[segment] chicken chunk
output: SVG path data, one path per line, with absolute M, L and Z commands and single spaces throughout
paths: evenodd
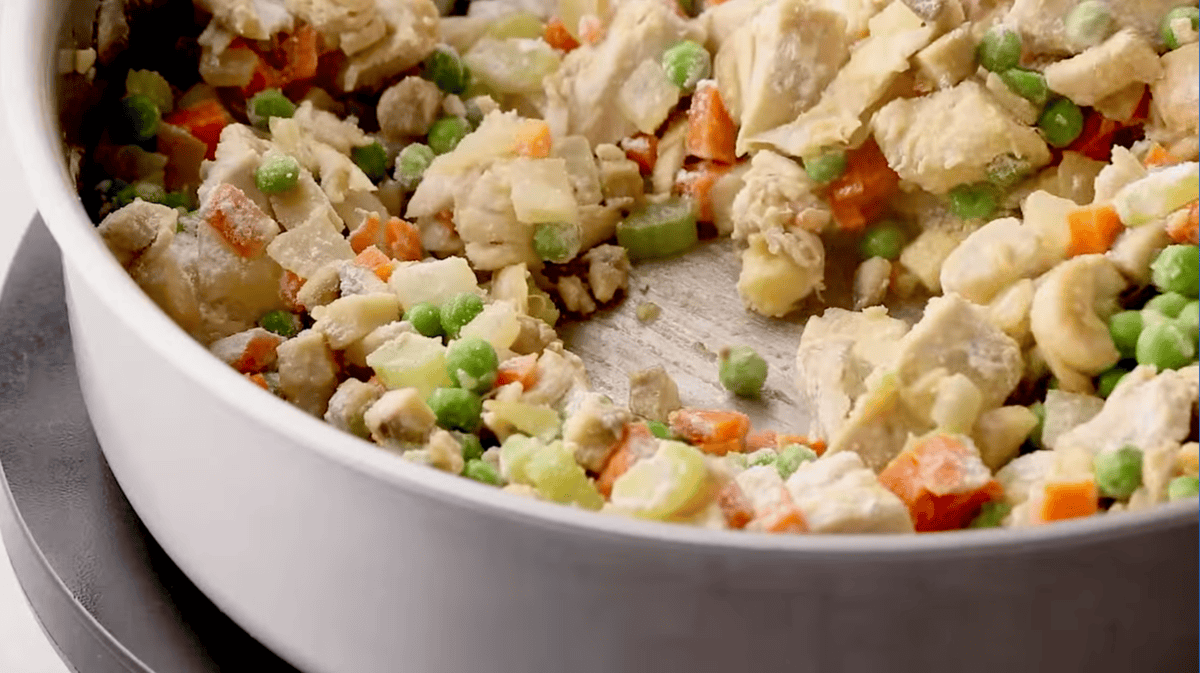
M 156 257 L 167 250 L 175 236 L 179 213 L 173 208 L 144 201 L 140 198 L 106 216 L 98 226 L 97 232 L 121 265 L 128 268 L 140 259 Z
M 350 56 L 340 76 L 340 83 L 344 91 L 352 91 L 363 88 L 373 88 L 419 63 L 432 52 L 437 43 L 439 11 L 432 0 L 377 0 L 377 12 L 385 27 L 385 35 L 368 48 L 359 51 Z
M 572 451 L 577 462 L 586 469 L 598 473 L 604 466 L 611 454 L 616 448 L 626 424 L 632 420 L 630 410 L 616 406 L 609 398 L 599 393 L 589 392 L 578 396 L 569 408 L 563 426 L 563 439 L 568 449 Z
M 213 161 L 202 162 L 201 173 L 203 181 L 198 190 L 199 201 L 204 204 L 212 192 L 222 185 L 232 185 L 247 195 L 265 214 L 272 215 L 273 211 L 269 198 L 257 187 L 254 176 L 264 154 L 271 149 L 271 144 L 256 135 L 250 127 L 240 124 L 230 124 L 222 130 Z
M 258 326 L 251 329 L 220 339 L 210 345 L 209 350 L 219 359 L 241 373 L 258 373 L 268 369 L 275 364 L 277 357 L 277 348 L 285 339 Z
M 364 415 L 364 421 L 374 441 L 384 447 L 403 452 L 407 450 L 420 448 L 427 442 L 436 424 L 436 416 L 424 400 L 420 392 L 415 388 L 403 388 L 386 392 L 367 409 Z
M 380 293 L 343 296 L 327 305 L 314 308 L 311 313 L 315 321 L 312 328 L 324 335 L 331 348 L 335 350 L 342 350 L 367 335 L 375 329 L 398 320 L 400 316 L 399 302 L 397 296 L 384 288 Z
M 367 427 L 364 417 L 365 413 L 387 390 L 382 385 L 350 378 L 340 384 L 331 398 L 324 419 L 332 425 L 344 431 L 364 439 L 370 439 L 370 431 Z
M 731 116 L 740 124 L 737 152 L 742 155 L 748 150 L 749 138 L 793 120 L 802 112 L 816 103 L 825 87 L 834 77 L 850 54 L 844 18 L 841 14 L 808 0 L 779 0 L 768 5 L 739 27 L 723 44 L 714 61 L 714 71 L 722 98 Z
M 932 193 L 943 194 L 956 186 L 986 180 L 988 163 L 999 156 L 1010 155 L 1027 161 L 1035 169 L 1050 162 L 1050 152 L 1037 131 L 1014 121 L 981 86 L 973 81 L 966 81 L 950 89 L 942 90 L 922 98 L 893 100 L 878 111 L 872 121 L 874 136 L 889 164 L 901 177 Z
M 1120 357 L 1109 332 L 1107 318 L 1118 309 L 1117 298 L 1127 283 L 1112 262 L 1100 255 L 1083 255 L 1059 264 L 1045 276 L 1035 293 L 1031 310 L 1031 330 L 1039 348 L 1065 391 L 1091 393 L 1090 383 L 1084 376 L 1094 376 L 1116 364 Z
M 1191 43 L 1161 56 L 1162 76 L 1151 83 L 1151 115 L 1152 121 L 1147 130 L 1148 136 L 1161 143 L 1180 159 L 1196 159 L 1195 139 L 1200 122 L 1197 117 L 1200 106 L 1200 43 Z M 1184 145 L 1189 143 L 1190 147 L 1185 150 Z
M 294 20 L 284 0 L 198 0 L 197 4 L 212 14 L 214 18 L 241 36 L 254 40 L 267 40 L 277 33 L 291 30 Z
M 1015 0 L 1003 21 L 1003 25 L 1010 26 L 1021 34 L 1024 48 L 1031 55 L 1072 53 L 1076 50 L 1067 38 L 1064 19 L 1078 3 L 1078 0 Z M 1179 4 L 1178 0 L 1112 0 L 1105 3 L 1113 15 L 1117 28 L 1126 27 L 1146 39 L 1156 39 L 1161 18 L 1168 10 Z
M 742 268 L 737 285 L 738 292 L 747 308 L 767 316 L 780 317 L 792 311 L 811 293 L 824 288 L 825 251 L 820 238 L 805 230 L 786 231 L 775 229 L 749 235 L 749 247 L 742 253 Z
M 773 229 L 788 230 L 796 227 L 819 234 L 832 219 L 832 214 L 824 203 L 816 194 L 816 185 L 798 163 L 769 150 L 764 150 L 755 154 L 750 163 L 750 167 L 743 177 L 744 185 L 735 198 L 731 211 L 733 227 L 732 236 L 737 239 L 747 239 L 751 234 L 765 232 Z
M 632 413 L 647 419 L 667 423 L 670 412 L 682 408 L 677 385 L 663 367 L 657 366 L 650 369 L 629 373 L 629 407 Z
M 456 200 L 454 220 L 472 266 L 480 270 L 492 270 L 519 263 L 525 263 L 531 268 L 541 268 L 542 262 L 532 245 L 533 228 L 517 219 L 511 196 L 511 175 L 506 164 L 486 170 L 463 199 Z
M 1039 232 L 1015 218 L 1001 218 L 993 221 L 973 232 L 948 256 L 943 264 L 940 276 L 941 287 L 945 293 L 956 293 L 977 304 L 987 304 L 1020 279 L 1035 277 L 1044 271 L 1051 261 L 1043 250 Z
M 612 300 L 618 291 L 627 287 L 631 267 L 626 249 L 615 245 L 603 245 L 593 248 L 583 255 L 582 259 L 589 264 L 587 275 L 588 284 L 596 300 L 602 304 Z
M 280 392 L 284 398 L 306 412 L 322 418 L 328 408 L 328 404 L 338 385 L 338 366 L 321 332 L 309 329 L 284 342 L 277 347 Z
M 1162 66 L 1155 51 L 1149 42 L 1131 30 L 1121 30 L 1103 43 L 1088 49 L 1079 55 L 1050 64 L 1045 69 L 1044 73 L 1048 87 L 1053 91 L 1063 95 L 1080 105 L 1092 105 L 1134 83 L 1154 83 L 1162 73 Z
M 843 453 L 823 457 L 817 460 L 803 463 L 786 482 L 786 487 L 796 505 L 803 513 L 809 529 L 812 533 L 902 533 L 913 532 L 913 524 L 907 508 L 899 498 L 880 484 L 875 475 L 855 453 Z
M 441 92 L 436 85 L 428 80 L 415 76 L 408 76 L 382 93 L 377 106 L 377 115 L 381 131 L 390 139 L 401 140 L 410 137 L 424 136 L 437 118 L 442 98 Z

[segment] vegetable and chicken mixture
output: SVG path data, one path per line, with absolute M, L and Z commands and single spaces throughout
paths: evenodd
M 91 124 L 64 124 L 84 202 L 113 254 L 164 312 L 248 381 L 382 450 L 521 495 L 623 516 L 775 533 L 906 532 L 1034 524 L 1136 509 L 1198 495 L 1198 10 L 1177 0 L 489 0 L 440 7 L 429 0 L 102 0 L 94 49 L 62 52 L 65 119 L 93 114 Z M 553 327 L 624 300 L 640 261 L 679 255 L 722 236 L 734 239 L 745 310 L 773 317 L 806 314 L 792 373 L 803 406 L 794 428 L 757 428 L 739 411 L 690 407 L 665 368 L 632 372 L 625 403 L 590 389 L 582 360 L 564 348 Z M 733 395 L 759 396 L 768 366 L 751 344 L 728 344 L 710 375 Z M 828 269 L 854 264 L 852 306 L 821 307 Z M 925 304 L 915 324 L 888 313 L 902 300 Z

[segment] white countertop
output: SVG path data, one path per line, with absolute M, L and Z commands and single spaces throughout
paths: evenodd
M 59 658 L 38 624 L 15 577 L 2 540 L 0 540 L 0 673 L 68 673 L 68 669 Z M 4 208 L 5 216 L 0 225 L 0 278 L 5 277 L 13 254 L 35 210 L 21 171 L 18 167 L 4 121 L 3 131 L 0 135 L 0 202 Z M 2 23 L 4 2 L 0 2 L 0 21 Z

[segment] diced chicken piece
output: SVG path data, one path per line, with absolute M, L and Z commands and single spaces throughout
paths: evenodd
M 296 294 L 296 302 L 307 311 L 312 311 L 319 307 L 331 303 L 340 297 L 340 275 L 339 270 L 344 262 L 332 261 L 320 267 L 305 280 Z
M 372 269 L 369 269 L 354 262 L 341 262 L 336 264 L 338 279 L 338 294 L 342 297 L 347 297 L 353 295 L 366 295 L 382 293 L 392 294 L 388 285 L 381 280 Z
M 1043 250 L 1040 233 L 1015 218 L 1002 218 L 990 222 L 970 234 L 944 261 L 939 279 L 944 293 L 956 293 L 977 304 L 987 304 L 1018 280 L 1037 276 L 1054 262 Z
M 866 391 L 866 380 L 877 368 L 890 366 L 896 354 L 899 341 L 908 330 L 908 326 L 902 321 L 889 317 L 885 308 L 873 307 L 861 312 L 852 312 L 837 308 L 826 309 L 823 315 L 809 318 L 802 333 L 795 361 L 794 383 L 800 396 L 799 404 L 814 411 L 805 435 L 812 438 L 830 439 L 837 433 L 850 411 L 853 401 Z
M 344 354 L 346 362 L 361 367 L 367 367 L 366 358 L 381 346 L 405 333 L 416 331 L 408 321 L 397 321 L 378 327 L 362 338 L 346 347 Z
M 499 165 L 485 171 L 463 199 L 457 200 L 454 218 L 459 235 L 465 244 L 466 254 L 474 268 L 481 270 L 492 270 L 518 263 L 525 263 L 531 268 L 541 268 L 541 261 L 532 246 L 532 228 L 518 220 L 512 201 L 512 175 L 507 165 Z
M 618 290 L 626 288 L 631 267 L 626 249 L 615 245 L 603 245 L 593 248 L 583 255 L 582 259 L 589 264 L 587 275 L 588 284 L 595 299 L 602 304 L 612 300 Z
M 611 206 L 626 207 L 631 205 L 642 197 L 644 192 L 644 182 L 637 163 L 627 158 L 625 152 L 615 145 L 601 144 L 596 147 L 600 182 L 606 203 Z
M 1114 121 L 1134 125 L 1138 123 L 1133 119 L 1147 90 L 1146 85 L 1140 82 L 1134 82 L 1128 85 L 1096 102 L 1092 107 L 1098 112 L 1105 117 Z
M 989 470 L 996 471 L 1017 457 L 1021 446 L 1038 422 L 1036 415 L 1025 406 L 1005 406 L 986 411 L 979 415 L 971 434 L 978 449 L 982 460 Z
M 1090 376 L 1095 376 L 1116 364 L 1120 357 L 1109 332 L 1106 318 L 1118 309 L 1118 294 L 1126 288 L 1126 282 L 1113 263 L 1100 255 L 1083 255 L 1065 261 L 1045 275 L 1035 293 L 1031 311 L 1031 330 L 1039 348 L 1065 391 L 1091 393 Z
M 350 193 L 371 191 L 375 189 L 374 185 L 361 169 L 353 162 L 349 156 L 338 151 L 334 147 L 318 142 L 312 142 L 311 148 L 318 166 L 317 172 L 320 177 L 320 184 L 332 203 L 336 204 L 345 200 Z
M 819 234 L 831 221 L 832 215 L 825 203 L 815 193 L 816 185 L 798 163 L 769 150 L 764 150 L 755 154 L 750 163 L 750 167 L 743 177 L 744 185 L 734 200 L 731 212 L 733 226 L 732 237 L 744 240 L 754 233 L 761 233 L 774 229 L 789 230 L 796 228 Z
M 302 332 L 277 347 L 280 392 L 284 398 L 306 412 L 322 418 L 328 407 L 328 403 L 338 386 L 338 366 L 322 334 L 310 329 Z
M 125 15 L 125 0 L 101 0 L 97 12 L 96 32 L 98 59 L 101 64 L 109 64 L 120 54 L 124 51 L 128 44 L 130 31 L 129 25 Z
M 517 337 L 510 346 L 511 350 L 518 355 L 537 354 L 543 352 L 546 347 L 557 340 L 557 335 L 552 327 L 542 320 L 526 315 L 518 315 L 519 331 Z
M 301 167 L 300 175 L 296 186 L 292 189 L 268 196 L 275 218 L 284 230 L 291 230 L 313 220 L 323 218 L 334 231 L 341 231 L 344 227 L 343 219 L 334 208 L 326 194 L 317 183 L 309 169 Z
M 1077 0 L 1015 0 L 1008 14 L 1002 19 L 1003 24 L 1016 30 L 1021 34 L 1024 48 L 1030 55 L 1075 53 L 1076 49 L 1067 38 L 1064 19 L 1078 3 Z M 1178 0 L 1115 0 L 1105 3 L 1114 16 L 1116 27 L 1127 27 L 1146 39 L 1157 39 L 1161 17 L 1170 9 L 1178 4 Z
M 856 270 L 853 283 L 854 310 L 860 310 L 883 303 L 891 283 L 892 269 L 892 263 L 884 257 L 871 257 L 860 264 Z
M 621 114 L 639 130 L 643 133 L 653 134 L 677 105 L 682 92 L 668 77 L 658 59 L 647 58 L 637 66 L 618 90 L 618 102 Z
M 378 327 L 397 321 L 400 316 L 399 302 L 395 294 L 388 292 L 372 294 L 363 294 L 344 296 L 327 305 L 314 308 L 312 314 L 315 321 L 312 329 L 322 333 L 333 350 L 343 350 L 352 343 L 364 337 Z
M 262 314 L 281 307 L 279 286 L 282 268 L 268 256 L 247 259 L 235 253 L 213 228 L 201 223 L 197 229 L 194 262 L 189 262 L 190 272 L 195 280 L 195 292 L 201 316 L 196 336 L 205 343 L 252 327 Z
M 942 89 L 953 87 L 965 79 L 976 70 L 976 42 L 969 23 L 954 29 L 938 38 L 915 55 L 913 59 L 917 69 L 918 76 L 929 83 L 931 88 Z
M 1016 122 L 1028 126 L 1035 125 L 1040 115 L 1042 108 L 1012 90 L 997 73 L 985 71 L 981 66 L 980 73 L 985 73 L 984 86 L 1003 110 L 1007 112 Z
M 558 280 L 557 290 L 564 306 L 568 311 L 582 315 L 588 315 L 596 311 L 596 305 L 589 293 L 583 279 L 577 276 L 563 276 Z
M 257 186 L 254 176 L 263 155 L 272 148 L 270 143 L 258 137 L 250 127 L 240 124 L 230 124 L 222 130 L 214 161 L 203 161 L 201 168 L 202 183 L 197 191 L 200 204 L 206 203 L 210 193 L 223 185 L 231 185 L 242 191 L 266 214 L 272 214 L 270 200 Z
M 450 433 L 442 429 L 438 428 L 433 430 L 424 450 L 428 452 L 429 464 L 433 467 L 455 475 L 461 474 L 465 463 L 460 442 Z
M 622 436 L 624 426 L 633 419 L 629 410 L 614 405 L 610 399 L 600 393 L 588 392 L 577 397 L 568 410 L 563 426 L 563 439 L 567 447 L 573 452 L 576 462 L 591 472 L 600 472 Z
M 198 337 L 195 331 L 200 321 L 200 313 L 193 274 L 185 270 L 183 249 L 189 249 L 192 256 L 196 249 L 196 240 L 194 236 L 175 236 L 170 246 L 160 255 L 143 255 L 134 261 L 128 269 L 130 276 L 155 303 L 184 330 Z
M 1029 279 L 1023 279 L 1017 281 L 994 298 L 987 308 L 989 321 L 1023 347 L 1029 346 L 1032 341 L 1030 322 L 1030 312 L 1035 292 L 1035 282 Z
M 652 190 L 654 194 L 666 194 L 671 192 L 674 187 L 677 175 L 682 168 L 687 155 L 686 141 L 688 126 L 687 117 L 680 117 L 669 123 L 666 130 L 659 141 L 657 151 L 658 155 L 651 176 Z
M 705 46 L 712 53 L 718 53 L 723 47 L 726 41 L 736 33 L 738 28 L 751 21 L 756 13 L 771 2 L 771 0 L 726 0 L 722 2 L 706 2 L 703 11 L 696 20 L 706 35 Z
M 1167 487 L 1171 479 L 1176 476 L 1176 458 L 1180 449 L 1179 444 L 1174 442 L 1163 443 L 1142 449 L 1142 485 L 1128 499 L 1128 511 L 1136 511 L 1167 502 Z
M 209 349 L 215 356 L 241 373 L 257 373 L 267 370 L 276 362 L 277 356 L 276 350 L 285 338 L 258 327 L 250 329 L 218 340 L 210 345 Z
M 270 243 L 280 232 L 279 225 L 238 188 L 230 184 L 223 184 L 210 192 L 200 211 L 201 216 L 206 224 L 239 256 L 249 259 L 260 257 Z
M 326 219 L 318 213 L 316 217 L 302 225 L 280 234 L 274 238 L 266 248 L 267 255 L 281 266 L 303 278 L 310 278 L 322 267 L 332 262 L 353 259 L 354 253 L 348 241 L 339 233 L 331 227 Z
M 846 34 L 846 21 L 840 13 L 807 0 L 780 0 L 766 6 L 738 28 L 723 44 L 714 61 L 714 70 L 722 98 L 731 116 L 740 123 L 737 148 L 739 155 L 747 151 L 750 138 L 791 121 L 814 104 L 849 56 L 849 41 Z
M 908 510 L 900 499 L 881 485 L 872 471 L 864 466 L 862 460 L 853 452 L 826 456 L 817 460 L 803 463 L 786 482 L 786 487 L 797 507 L 802 511 L 810 531 L 814 533 L 903 533 L 915 531 Z
M 650 369 L 629 373 L 629 409 L 635 414 L 644 418 L 666 423 L 670 413 L 682 407 L 677 385 L 662 366 L 656 366 Z
M 791 500 L 790 495 L 786 490 L 785 483 L 774 465 L 760 465 L 751 467 L 737 474 L 734 479 L 750 510 L 752 519 L 763 517 L 781 504 L 784 498 Z
M 1067 150 L 1062 153 L 1062 161 L 1057 165 L 1045 169 L 1037 176 L 1034 189 L 1046 192 L 1056 197 L 1069 200 L 1078 205 L 1089 205 L 1095 200 L 1095 180 L 1108 163 L 1095 160 L 1077 152 Z
M 367 191 L 352 191 L 346 193 L 343 201 L 331 205 L 352 236 L 361 227 L 369 220 L 374 220 L 364 232 L 374 230 L 375 238 L 365 245 L 352 243 L 352 247 L 364 248 L 372 244 L 385 251 L 388 247 L 386 226 L 382 223 L 388 222 L 390 218 L 388 214 L 389 210 L 374 193 Z
M 882 470 L 901 449 L 910 435 L 919 435 L 934 429 L 931 421 L 906 403 L 904 391 L 897 375 L 893 372 L 887 373 L 880 371 L 867 380 L 866 391 L 856 399 L 848 417 L 830 438 L 826 457 L 843 453 L 855 453 L 871 470 Z
M 383 38 L 368 48 L 351 55 L 340 76 L 340 83 L 344 91 L 376 87 L 383 82 L 421 62 L 437 46 L 439 13 L 433 0 L 391 0 L 377 3 L 378 15 L 386 26 L 386 32 Z
M 512 161 L 508 168 L 511 181 L 511 200 L 514 212 L 519 221 L 525 223 L 566 222 L 574 223 L 579 221 L 579 213 L 565 160 L 557 158 L 531 159 L 522 157 Z
M 996 472 L 996 479 L 1004 489 L 1004 502 L 1016 506 L 1026 502 L 1034 486 L 1042 482 L 1053 469 L 1056 461 L 1055 451 L 1041 450 L 1016 457 Z
M 770 147 L 790 156 L 805 157 L 819 154 L 826 147 L 844 146 L 856 138 L 864 123 L 865 113 L 878 103 L 892 86 L 898 76 L 910 69 L 909 57 L 930 43 L 934 36 L 934 27 L 926 24 L 901 2 L 895 1 L 869 21 L 871 35 L 856 46 L 847 62 L 825 89 L 819 101 L 792 122 L 749 139 L 751 147 Z M 939 136 L 946 133 L 945 127 L 938 130 Z
M 552 406 L 558 406 L 572 389 L 587 389 L 587 377 L 586 370 L 581 360 L 572 353 L 564 351 L 552 344 L 538 357 L 536 383 L 533 388 L 521 393 L 520 401 L 530 404 Z
M 170 158 L 164 171 L 165 189 L 172 191 L 192 190 L 197 188 L 201 182 L 200 169 L 208 150 L 207 144 L 197 138 L 184 128 L 163 122 L 158 127 L 156 146 L 157 152 Z
M 1050 152 L 1037 131 L 1014 121 L 981 86 L 973 81 L 966 81 L 950 89 L 941 90 L 923 98 L 894 100 L 878 111 L 872 121 L 874 136 L 889 164 L 901 177 L 932 193 L 942 194 L 961 184 L 983 181 L 987 176 L 987 166 L 995 157 L 1009 155 L 1026 160 L 1034 169 L 1050 162 Z
M 712 219 L 719 235 L 723 236 L 732 234 L 734 228 L 733 213 L 733 208 L 736 198 L 745 185 L 744 179 L 752 164 L 748 161 L 742 161 L 720 174 L 713 183 L 709 195 L 709 207 L 712 212 Z
M 1171 238 L 1164 229 L 1157 226 L 1144 226 L 1126 229 L 1117 239 L 1112 247 L 1105 255 L 1131 283 L 1141 286 L 1149 284 L 1151 277 L 1150 266 L 1161 251 L 1171 244 Z
M 209 12 L 224 25 L 229 27 L 239 35 L 254 40 L 267 40 L 277 33 L 291 30 L 293 23 L 293 16 L 289 11 L 284 0 L 199 0 L 197 4 Z
M 425 402 L 417 388 L 403 388 L 386 392 L 366 410 L 364 420 L 373 440 L 380 445 L 393 450 L 403 451 L 419 448 L 427 442 L 436 424 L 436 415 Z
M 919 395 L 929 395 L 932 399 L 928 415 L 933 424 L 941 430 L 958 433 L 968 432 L 976 423 L 983 405 L 982 394 L 978 388 L 971 380 L 961 373 L 946 375 L 938 373 L 923 378 L 912 388 Z
M 750 246 L 742 253 L 742 267 L 737 286 L 738 292 L 747 308 L 767 316 L 780 317 L 794 310 L 805 297 L 824 287 L 825 251 L 820 238 L 806 230 L 785 231 L 775 229 L 762 233 L 750 234 L 748 241 Z
M 109 249 L 123 267 L 129 268 L 136 262 L 144 258 L 151 259 L 162 254 L 167 250 L 175 236 L 179 212 L 169 207 L 144 201 L 139 198 L 106 216 L 99 225 L 97 231 Z
M 370 431 L 367 427 L 364 417 L 365 413 L 387 390 L 381 385 L 352 378 L 340 383 L 330 400 L 324 418 L 330 424 L 344 431 L 364 439 L 370 439 Z
M 328 111 L 317 108 L 309 101 L 303 101 L 297 108 L 292 117 L 302 130 L 317 142 L 330 146 L 340 153 L 348 154 L 352 148 L 368 145 L 374 140 L 358 126 L 356 118 L 350 117 L 344 119 Z
M 1048 87 L 1053 91 L 1065 96 L 1080 105 L 1092 105 L 1134 83 L 1154 83 L 1162 73 L 1162 66 L 1155 51 L 1149 42 L 1131 30 L 1121 30 L 1103 43 L 1089 49 L 1074 57 L 1052 63 L 1046 67 L 1044 72 Z
M 397 140 L 425 135 L 437 117 L 443 94 L 434 83 L 417 76 L 408 76 L 382 93 L 377 106 L 377 116 L 381 130 L 387 137 Z
M 600 178 L 595 157 L 592 152 L 590 144 L 584 136 L 569 136 L 561 139 L 556 139 L 551 148 L 551 156 L 564 160 L 566 168 L 573 190 L 576 202 L 581 206 L 600 204 L 602 197 Z
M 1044 420 L 1041 435 L 1041 444 L 1050 449 L 1056 448 L 1059 438 L 1077 426 L 1087 422 L 1096 416 L 1104 406 L 1104 400 L 1095 396 L 1052 389 L 1047 391 L 1044 406 Z
M 1095 417 L 1059 436 L 1055 451 L 1082 449 L 1092 455 L 1112 451 L 1128 444 L 1144 449 L 1170 443 L 1178 444 L 1187 438 L 1191 428 L 1191 419 L 1195 413 L 1200 375 L 1194 365 L 1183 369 L 1165 371 L 1156 375 L 1152 367 L 1140 366 L 1126 376 L 1109 397 L 1101 410 Z
M 1161 56 L 1162 76 L 1151 83 L 1151 123 L 1147 130 L 1148 136 L 1163 144 L 1179 159 L 1196 159 L 1196 132 L 1200 124 L 1197 112 L 1200 102 L 1200 43 L 1191 43 Z M 1189 151 L 1184 151 L 1184 146 L 1189 144 L 1190 139 Z
M 1115 146 L 1112 151 L 1111 162 L 1104 166 L 1095 179 L 1094 188 L 1094 197 L 1096 202 L 1110 201 L 1125 187 L 1147 176 L 1148 172 L 1145 167 L 1129 149 L 1119 146 Z
M 547 100 L 546 119 L 550 124 L 555 136 L 583 135 L 593 144 L 614 143 L 636 131 L 636 127 L 617 111 L 620 89 L 637 67 L 647 59 L 658 59 L 666 48 L 690 35 L 691 26 L 664 3 L 653 0 L 627 0 L 619 4 L 603 41 L 595 45 L 584 45 L 565 55 L 558 70 L 545 79 L 544 83 Z
M 901 266 L 916 277 L 929 290 L 936 293 L 941 291 L 940 275 L 945 261 L 949 256 L 970 234 L 970 230 L 960 226 L 938 225 L 924 230 L 902 250 L 899 260 Z

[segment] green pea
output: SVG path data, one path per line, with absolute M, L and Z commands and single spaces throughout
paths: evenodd
M 566 263 L 575 257 L 579 252 L 582 245 L 582 233 L 579 225 L 571 222 L 552 222 L 538 224 L 535 228 L 532 242 L 534 250 L 542 260 L 558 264 Z
M 1189 476 L 1185 475 L 1176 477 L 1169 482 L 1166 490 L 1166 494 L 1169 501 L 1173 501 L 1197 497 L 1200 493 L 1200 479 L 1196 476 Z
M 436 120 L 432 125 L 428 133 L 428 144 L 435 154 L 440 155 L 453 151 L 461 141 L 471 130 L 467 121 L 457 116 L 447 116 Z
M 1190 336 L 1192 341 L 1196 341 L 1200 332 L 1200 302 L 1193 300 L 1183 307 L 1176 318 L 1177 323 Z
M 768 448 L 764 448 L 755 451 L 749 454 L 745 454 L 744 466 L 746 468 L 762 466 L 771 466 L 775 465 L 779 455 L 774 449 Z
M 494 486 L 502 486 L 502 480 L 499 473 L 493 465 L 480 459 L 467 460 L 464 466 L 463 476 L 482 483 Z
M 265 314 L 259 319 L 258 324 L 261 328 L 284 337 L 289 338 L 295 336 L 300 330 L 302 326 L 299 316 L 295 314 L 282 310 L 274 310 Z
M 1096 485 L 1103 496 L 1119 499 L 1126 499 L 1133 494 L 1142 483 L 1142 466 L 1143 458 L 1142 451 L 1130 444 L 1116 450 L 1098 454 L 1094 462 L 1094 470 Z
M 988 181 L 997 188 L 1001 190 L 1008 190 L 1030 175 L 1032 168 L 1029 162 L 1010 153 L 996 156 L 988 165 L 986 171 Z
M 977 529 L 982 528 L 993 528 L 1000 527 L 1004 518 L 1012 511 L 1012 505 L 1004 502 L 994 501 L 990 501 L 983 504 L 979 512 L 968 525 L 969 528 Z
M 1135 356 L 1138 339 L 1144 328 L 1144 320 L 1140 311 L 1127 310 L 1114 314 L 1109 320 L 1109 331 L 1115 345 L 1123 358 L 1131 358 Z
M 1115 26 L 1113 16 L 1106 3 L 1099 0 L 1084 0 L 1069 12 L 1064 19 L 1065 34 L 1069 43 L 1077 49 L 1082 50 L 1100 44 L 1113 33 Z
M 1195 300 L 1200 292 L 1200 246 L 1182 244 L 1168 246 L 1160 253 L 1151 266 L 1153 284 L 1163 292 L 1175 292 Z
M 365 146 L 351 148 L 351 157 L 354 162 L 370 180 L 377 183 L 384 179 L 387 173 L 387 153 L 382 144 L 377 141 Z
M 252 125 L 263 130 L 269 129 L 269 121 L 271 117 L 292 118 L 297 108 L 295 104 L 278 89 L 266 89 L 252 96 L 247 105 L 247 115 Z
M 469 461 L 481 458 L 484 452 L 482 444 L 479 438 L 476 434 L 457 431 L 450 433 L 458 440 L 462 449 L 464 461 Z
M 477 316 L 483 309 L 483 301 L 477 294 L 466 292 L 455 296 L 443 303 L 439 309 L 440 319 L 443 329 L 450 338 L 457 338 L 461 329 Z
M 1200 9 L 1194 6 L 1178 6 L 1168 11 L 1162 21 L 1160 32 L 1163 41 L 1169 50 L 1174 50 L 1184 45 L 1183 44 L 1177 23 L 1190 22 L 1190 30 L 1194 32 L 1200 28 Z
M 1048 143 L 1057 148 L 1067 147 L 1079 137 L 1083 129 L 1083 113 L 1077 105 L 1068 99 L 1064 98 L 1059 98 L 1048 105 L 1043 111 L 1038 120 L 1038 126 L 1042 131 Z
M 150 97 L 142 94 L 135 94 L 124 97 L 121 102 L 121 116 L 124 126 L 125 135 L 135 143 L 140 143 L 148 141 L 156 137 L 161 117 L 161 113 Z
M 802 463 L 814 460 L 818 457 L 811 448 L 798 444 L 788 444 L 779 450 L 775 463 L 776 469 L 784 480 L 788 479 L 798 468 Z
M 412 306 L 405 312 L 403 319 L 410 322 L 418 333 L 426 337 L 436 337 L 444 335 L 439 308 L 431 303 L 423 302 Z
M 949 193 L 951 212 L 960 219 L 985 219 L 995 212 L 997 205 L 997 195 L 994 187 L 987 183 L 977 183 L 960 185 L 952 189 Z
M 1043 105 L 1049 97 L 1049 90 L 1044 75 L 1035 71 L 1018 68 L 1012 68 L 999 74 L 1000 78 L 1013 92 L 1037 105 Z
M 462 94 L 466 89 L 470 80 L 470 71 L 468 67 L 453 49 L 443 46 L 433 51 L 425 60 L 422 65 L 422 77 L 436 84 L 442 91 L 448 94 Z
M 1121 367 L 1115 367 L 1097 376 L 1096 389 L 1097 396 L 1105 399 L 1109 397 L 1114 389 L 1129 372 L 1129 370 Z
M 719 379 L 723 387 L 736 395 L 744 397 L 758 397 L 767 377 L 768 369 L 767 363 L 753 348 L 746 346 L 737 346 L 732 348 L 723 349 L 719 357 Z
M 653 436 L 660 439 L 674 439 L 675 437 L 668 425 L 660 421 L 654 420 L 649 420 L 646 425 Z
M 806 159 L 802 162 L 806 172 L 811 179 L 822 184 L 831 182 L 842 176 L 845 172 L 847 167 L 847 160 L 846 153 L 842 150 L 838 149 L 826 152 L 818 156 Z
M 985 69 L 999 73 L 1017 66 L 1021 58 L 1022 43 L 1020 35 L 1013 30 L 1001 27 L 997 27 L 988 31 L 983 37 L 977 49 L 977 58 L 979 62 Z
M 907 240 L 907 235 L 899 224 L 890 220 L 886 220 L 872 226 L 865 231 L 859 242 L 859 248 L 860 256 L 864 259 L 879 257 L 890 260 L 895 260 L 899 257 Z
M 160 113 L 170 112 L 174 106 L 174 94 L 170 85 L 164 77 L 158 72 L 146 70 L 130 70 L 127 74 L 125 82 L 127 95 L 141 94 L 150 98 Z
M 1173 292 L 1167 292 L 1154 297 L 1145 304 L 1145 310 L 1154 311 L 1164 316 L 1171 318 L 1177 318 L 1185 306 L 1189 303 L 1189 299 L 1180 294 Z
M 1139 364 L 1155 366 L 1159 371 L 1184 367 L 1192 361 L 1196 354 L 1196 345 L 1183 328 L 1173 322 L 1162 322 L 1146 326 L 1139 337 L 1136 349 L 1136 359 Z
M 712 62 L 711 55 L 701 44 L 690 40 L 684 40 L 667 49 L 663 54 L 661 64 L 669 80 L 685 92 L 692 92 L 698 82 L 707 78 L 711 75 Z
M 300 174 L 300 166 L 296 159 L 286 155 L 277 154 L 265 158 L 255 172 L 255 183 L 259 190 L 267 194 L 273 194 L 285 192 L 292 189 L 297 185 Z
M 422 179 L 424 173 L 435 159 L 435 153 L 429 146 L 419 143 L 414 143 L 405 147 L 400 153 L 397 159 L 396 179 L 404 189 L 411 191 L 415 189 Z
M 480 423 L 482 410 L 482 400 L 479 395 L 461 388 L 437 388 L 430 395 L 427 402 L 437 418 L 438 425 L 449 430 L 457 430 L 465 432 L 474 432 Z
M 481 394 L 491 390 L 496 381 L 499 362 L 494 347 L 486 340 L 476 337 L 467 337 L 452 342 L 446 352 L 446 367 L 452 381 L 456 386 Z

